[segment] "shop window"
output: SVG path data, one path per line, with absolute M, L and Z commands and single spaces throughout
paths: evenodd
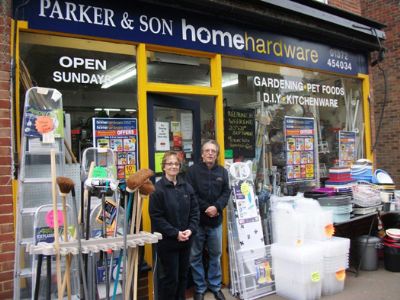
M 148 51 L 148 81 L 153 82 L 179 84 L 203 86 L 210 86 L 210 60 L 206 58 L 189 56 L 169 53 Z
M 263 138 L 267 157 L 266 162 L 267 167 L 276 166 L 282 176 L 286 176 L 288 161 L 285 139 L 284 123 L 285 117 L 314 118 L 315 122 L 317 155 L 320 165 L 318 174 L 321 178 L 326 176 L 325 170 L 339 164 L 343 165 L 364 156 L 364 139 L 362 91 L 361 80 L 352 78 L 279 66 L 227 58 L 223 58 L 223 93 L 225 106 L 233 110 L 241 110 L 253 112 L 255 123 L 255 138 L 249 139 L 245 126 L 237 127 L 238 138 L 233 147 L 233 159 L 253 159 L 260 151 L 261 143 L 259 138 Z M 339 153 L 339 131 L 350 131 L 355 137 L 353 157 L 343 157 L 343 153 Z M 242 137 L 242 145 L 247 141 L 252 141 L 253 151 L 245 151 L 238 146 Z M 225 148 L 229 150 L 227 143 L 232 137 L 225 127 Z M 259 136 L 265 128 L 264 138 Z M 247 137 L 240 136 L 241 130 Z M 225 112 L 225 120 L 230 118 Z M 345 155 L 350 155 L 351 150 Z
M 62 92 L 66 124 L 65 139 L 71 146 L 75 156 L 79 159 L 84 148 L 92 146 L 92 117 L 137 117 L 137 110 L 136 57 L 135 56 L 136 50 L 134 46 L 81 39 L 29 33 L 22 32 L 20 40 L 21 107 L 23 107 L 25 91 L 32 86 L 54 88 Z

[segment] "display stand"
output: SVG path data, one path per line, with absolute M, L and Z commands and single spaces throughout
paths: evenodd
M 232 190 L 232 195 L 228 205 L 228 216 L 230 267 L 231 277 L 232 282 L 231 287 L 231 293 L 238 296 L 242 299 L 256 299 L 274 292 L 274 282 L 272 276 L 270 246 L 265 244 L 258 204 L 254 192 L 253 180 L 251 173 L 251 162 L 247 163 L 234 163 L 229 167 L 230 182 Z
M 63 120 L 62 113 L 62 96 L 60 92 L 54 89 L 34 87 L 26 91 L 21 138 L 21 156 L 16 213 L 16 230 L 14 280 L 14 299 L 19 300 L 25 298 L 31 298 L 34 285 L 35 275 L 33 271 L 36 265 L 35 257 L 28 255 L 25 250 L 27 245 L 34 242 L 36 238 L 32 230 L 35 220 L 34 215 L 38 213 L 38 206 L 52 204 L 52 191 L 51 164 L 50 153 L 52 149 L 55 153 L 55 167 L 57 176 L 63 174 L 64 168 Z M 51 217 L 47 215 L 47 227 L 51 228 Z

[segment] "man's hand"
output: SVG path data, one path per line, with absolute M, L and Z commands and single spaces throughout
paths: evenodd
M 212 218 L 218 216 L 219 214 L 217 208 L 214 206 L 209 206 L 205 211 L 205 212 L 208 216 Z

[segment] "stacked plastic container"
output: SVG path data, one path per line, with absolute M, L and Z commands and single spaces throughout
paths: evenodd
M 333 222 L 337 223 L 346 221 L 350 219 L 350 215 L 352 211 L 352 202 L 351 204 L 352 197 L 349 195 L 337 195 L 333 196 L 323 197 L 318 198 L 318 201 L 321 206 L 324 210 L 332 210 L 333 214 Z
M 330 295 L 342 291 L 344 287 L 345 270 L 348 266 L 349 240 L 341 238 L 331 238 L 334 232 L 333 223 L 333 215 L 331 210 L 323 210 L 316 199 L 296 198 L 294 202 L 275 203 L 272 214 L 273 218 L 273 234 L 274 243 L 271 247 L 272 265 L 275 278 L 276 291 L 278 295 L 289 299 L 304 300 L 318 299 L 323 295 Z
M 346 238 L 332 237 L 332 239 L 327 240 L 323 242 L 323 269 L 322 292 L 322 296 L 332 295 L 343 291 L 346 275 L 345 271 L 349 266 L 349 258 L 350 240 Z
M 372 162 L 366 159 L 358 159 L 351 167 L 351 177 L 353 180 L 360 181 L 364 181 L 371 182 L 372 180 L 373 175 L 372 168 Z
M 323 272 L 323 248 L 320 243 L 309 243 L 299 246 L 291 246 L 277 243 L 273 244 L 271 248 L 273 271 L 275 278 L 275 285 L 277 295 L 290 299 L 306 300 L 311 299 L 320 299 L 322 288 L 322 283 L 321 279 Z

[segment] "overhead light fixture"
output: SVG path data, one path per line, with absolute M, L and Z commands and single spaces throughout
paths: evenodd
M 121 111 L 121 109 L 117 108 L 96 108 L 93 110 L 98 111 L 107 111 L 105 112 L 114 111 Z
M 200 66 L 200 62 L 199 58 L 190 56 L 181 55 L 169 53 L 159 52 L 152 52 L 150 56 L 150 60 L 153 61 L 165 63 L 177 64 L 186 65 L 196 66 Z
M 135 64 L 130 64 L 121 68 L 116 71 L 110 72 L 110 74 L 106 74 L 107 80 L 102 84 L 101 88 L 105 89 L 115 85 L 129 78 L 136 76 L 137 72 L 136 69 Z
M 138 110 L 134 109 L 125 109 L 126 112 L 135 112 Z
M 223 88 L 235 85 L 238 85 L 239 81 L 239 79 L 237 78 L 235 79 L 233 79 L 225 81 L 222 82 L 222 86 Z

